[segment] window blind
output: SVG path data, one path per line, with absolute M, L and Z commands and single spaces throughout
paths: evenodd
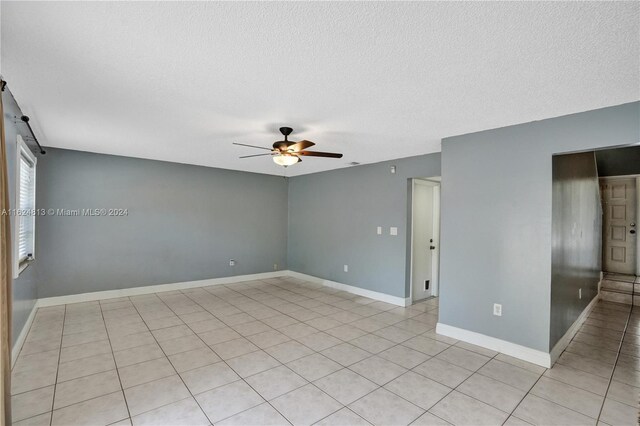
M 35 203 L 35 164 L 28 158 L 24 155 L 20 155 L 19 207 L 20 213 L 18 216 L 19 222 L 18 247 L 18 261 L 22 262 L 27 259 L 28 255 L 34 253 Z

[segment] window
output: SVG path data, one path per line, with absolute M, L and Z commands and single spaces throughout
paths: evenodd
M 16 211 L 14 228 L 15 232 L 14 269 L 14 274 L 16 278 L 28 265 L 28 261 L 34 258 L 35 246 L 35 198 L 36 158 L 20 136 L 18 134 L 17 147 L 16 176 L 17 187 L 16 190 Z

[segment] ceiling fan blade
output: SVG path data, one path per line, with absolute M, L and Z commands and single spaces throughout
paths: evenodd
M 287 150 L 290 152 L 299 152 L 315 145 L 316 144 L 312 142 L 307 140 L 303 140 L 289 146 Z
M 342 158 L 344 154 L 336 153 L 323 152 L 309 151 L 300 151 L 302 152 L 297 152 L 296 155 L 307 156 L 321 157 L 332 158 Z
M 267 153 L 263 154 L 258 154 L 243 156 L 238 157 L 240 158 L 248 158 L 252 157 L 263 156 L 272 155 L 272 153 Z
M 270 148 L 263 147 L 251 145 L 239 143 L 235 143 L 235 142 L 232 144 L 236 145 L 249 147 L 266 150 L 272 151 L 272 149 Z

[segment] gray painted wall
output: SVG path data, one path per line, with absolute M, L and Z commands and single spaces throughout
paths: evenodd
M 130 213 L 125 217 L 79 217 L 47 216 L 38 218 L 36 225 L 36 268 L 38 280 L 38 298 L 56 296 L 272 271 L 276 262 L 281 270 L 286 268 L 287 222 L 287 181 L 280 177 L 164 162 L 49 148 L 47 154 L 37 165 L 37 206 L 42 209 L 127 208 Z M 236 259 L 236 267 L 229 267 L 229 259 Z
M 552 154 L 586 150 L 601 147 L 629 144 L 640 141 L 640 103 L 636 102 L 588 112 L 444 139 L 442 153 L 442 183 L 441 219 L 440 319 L 442 323 L 480 333 L 547 352 L 550 346 L 552 175 Z M 493 303 L 502 303 L 503 317 L 492 316 Z
M 185 165 L 52 149 L 38 165 L 38 208 L 129 208 L 128 217 L 43 217 L 37 219 L 37 261 L 24 274 L 38 273 L 38 297 L 43 297 L 269 271 L 275 262 L 288 269 L 400 297 L 408 297 L 408 228 L 409 178 L 441 176 L 440 153 L 291 178 L 288 185 L 284 178 Z M 551 280 L 552 154 L 639 142 L 640 103 L 631 104 L 446 139 L 443 143 L 442 164 L 441 284 L 440 321 L 448 324 L 545 351 L 550 347 Z M 19 299 L 34 302 L 33 275 L 23 275 L 33 287 L 21 286 Z M 503 303 L 503 318 L 491 315 L 492 303 Z M 398 236 L 389 236 L 389 226 L 398 226 Z M 384 235 L 376 236 L 376 226 L 384 226 Z M 228 267 L 230 257 L 239 261 L 235 268 Z M 388 170 L 392 164 L 398 166 L 395 176 Z M 572 308 L 560 305 L 558 313 Z M 349 272 L 343 272 L 343 264 L 349 264 Z
M 23 124 L 14 124 L 14 117 L 20 117 L 22 114 L 16 102 L 7 89 L 2 94 L 4 113 L 5 134 L 8 171 L 9 191 L 11 207 L 16 208 L 15 202 L 16 190 L 16 186 L 17 136 L 19 134 L 25 138 L 31 135 Z M 13 281 L 13 314 L 12 335 L 13 345 L 22 330 L 35 303 L 37 298 L 36 280 L 33 266 L 29 266 L 22 272 L 18 278 Z M 14 221 L 11 217 L 12 237 L 14 236 L 13 231 Z
M 407 258 L 409 248 L 407 234 L 409 191 L 408 179 L 414 177 L 429 177 L 440 176 L 440 153 L 432 154 L 289 178 L 289 230 L 288 259 L 289 269 L 322 278 L 400 297 L 408 297 Z M 398 236 L 389 236 L 389 227 L 398 227 Z M 383 235 L 376 235 L 377 226 L 383 226 Z M 396 165 L 396 175 L 390 172 L 390 165 Z M 350 267 L 348 273 L 343 270 L 345 263 Z
M 595 156 L 593 152 L 553 156 L 552 221 L 552 252 L 550 350 L 558 342 L 576 320 L 592 299 L 597 295 L 602 259 L 602 212 Z M 577 297 L 581 288 L 582 298 Z

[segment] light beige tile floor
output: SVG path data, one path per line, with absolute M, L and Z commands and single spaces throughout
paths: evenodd
M 13 417 L 15 425 L 198 425 L 202 424 L 249 425 L 311 424 L 332 425 L 447 425 L 524 425 L 636 425 L 640 372 L 640 316 L 628 306 L 599 301 L 574 340 L 550 370 L 437 334 L 438 299 L 432 299 L 404 308 L 290 278 L 273 279 L 43 308 L 39 309 L 22 351 L 13 370 Z

